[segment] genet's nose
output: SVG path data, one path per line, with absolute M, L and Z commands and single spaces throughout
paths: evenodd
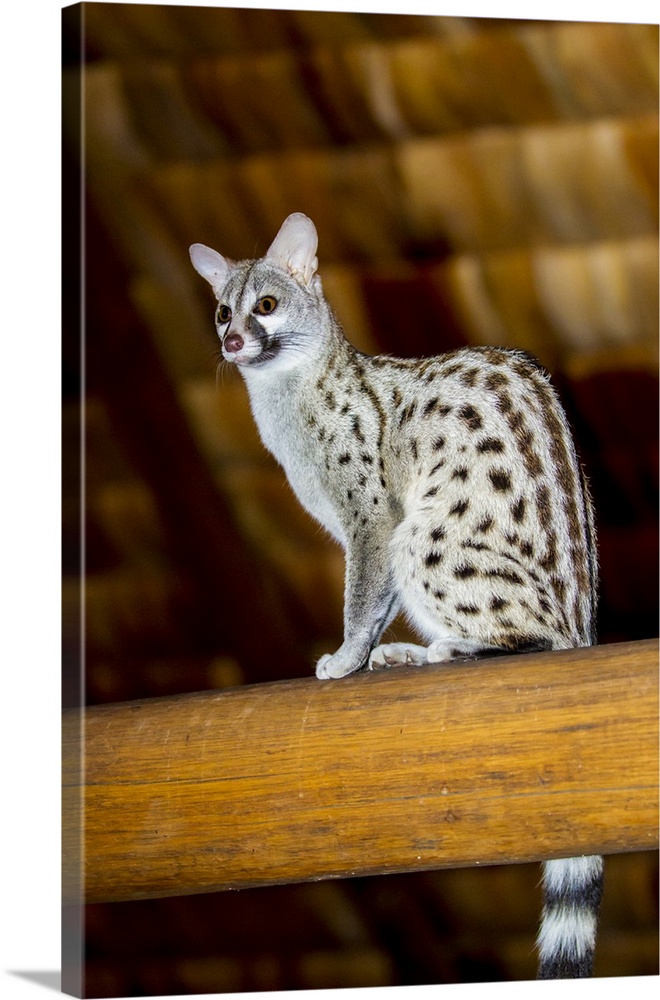
M 223 348 L 229 353 L 236 353 L 240 352 L 244 345 L 244 339 L 237 333 L 229 333 L 225 338 L 223 342 Z

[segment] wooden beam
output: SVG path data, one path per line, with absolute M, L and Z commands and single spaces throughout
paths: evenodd
M 613 853 L 654 848 L 658 843 L 658 700 L 657 641 L 647 641 L 450 665 L 359 674 L 323 683 L 313 678 L 267 683 L 222 691 L 94 707 L 85 713 L 67 712 L 64 725 L 64 894 L 70 900 L 105 901 L 175 895 L 344 876 L 526 861 L 587 853 Z

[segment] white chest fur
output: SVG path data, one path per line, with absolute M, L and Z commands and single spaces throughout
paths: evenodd
M 295 374 L 248 371 L 245 379 L 249 394 L 252 412 L 263 443 L 283 468 L 289 483 L 301 504 L 313 515 L 334 538 L 344 545 L 345 537 L 333 505 L 323 484 L 322 466 L 323 460 L 316 441 L 311 438 L 305 419 L 305 396 L 309 383 Z

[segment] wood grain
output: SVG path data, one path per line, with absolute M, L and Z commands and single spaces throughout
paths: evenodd
M 658 701 L 657 640 L 471 663 L 356 675 L 330 682 L 301 679 L 161 699 L 108 705 L 66 714 L 64 722 L 64 897 L 69 900 L 105 901 L 175 895 L 345 876 L 525 861 L 585 853 L 615 853 L 652 848 L 658 845 Z

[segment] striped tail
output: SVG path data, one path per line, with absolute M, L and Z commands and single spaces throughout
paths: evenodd
M 577 858 L 553 860 L 543 863 L 544 906 L 542 922 L 538 938 L 539 960 L 538 979 L 584 978 L 591 976 L 596 935 L 596 926 L 603 881 L 603 859 L 598 855 Z

